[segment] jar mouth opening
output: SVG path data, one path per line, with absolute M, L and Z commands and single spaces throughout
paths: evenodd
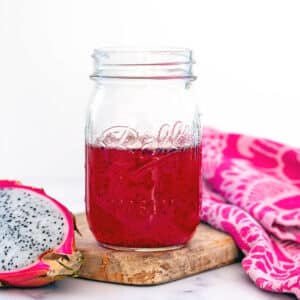
M 91 77 L 92 79 L 103 78 L 115 78 L 138 79 L 166 79 L 181 78 L 194 80 L 196 78 L 192 73 L 192 67 L 194 63 L 192 50 L 185 48 L 134 48 L 112 47 L 96 48 L 92 56 L 94 58 L 95 66 L 95 70 Z

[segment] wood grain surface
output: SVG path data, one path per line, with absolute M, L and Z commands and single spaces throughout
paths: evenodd
M 84 259 L 80 272 L 79 277 L 88 279 L 126 284 L 139 285 L 153 285 L 168 282 L 189 276 L 200 272 L 229 264 L 238 260 L 239 255 L 239 251 L 231 237 L 226 234 L 216 230 L 205 224 L 200 224 L 197 229 L 192 239 L 184 248 L 170 251 L 152 252 L 117 251 L 104 248 L 97 243 L 89 229 L 86 220 L 85 214 L 80 214 L 76 216 L 78 229 L 83 236 L 76 235 L 77 248 L 82 252 Z

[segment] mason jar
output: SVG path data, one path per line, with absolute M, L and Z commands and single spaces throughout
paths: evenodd
M 192 82 L 196 79 L 192 71 L 194 62 L 191 50 L 187 49 L 117 49 L 103 48 L 94 50 L 95 71 L 90 77 L 95 83 L 93 95 L 88 108 L 86 123 L 86 160 L 85 164 L 86 180 L 86 193 L 85 197 L 87 218 L 91 230 L 98 242 L 105 247 L 121 250 L 149 251 L 180 248 L 190 240 L 199 222 L 201 198 L 201 128 L 198 101 L 191 93 Z

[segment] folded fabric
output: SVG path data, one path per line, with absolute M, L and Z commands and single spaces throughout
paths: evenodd
M 245 255 L 242 265 L 248 275 L 260 288 L 271 291 L 293 293 L 300 299 L 300 150 L 289 147 L 269 140 L 256 138 L 235 134 L 227 134 L 205 127 L 203 137 L 203 174 L 205 181 L 203 191 L 202 220 L 217 228 L 229 233 L 235 240 Z

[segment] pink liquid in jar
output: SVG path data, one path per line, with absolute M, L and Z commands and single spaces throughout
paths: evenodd
M 199 215 L 201 200 L 201 145 L 177 149 L 128 149 L 108 148 L 86 144 L 86 206 L 88 222 L 95 237 L 100 243 L 112 246 L 136 248 L 154 248 L 167 247 L 185 244 L 191 237 L 199 221 Z

